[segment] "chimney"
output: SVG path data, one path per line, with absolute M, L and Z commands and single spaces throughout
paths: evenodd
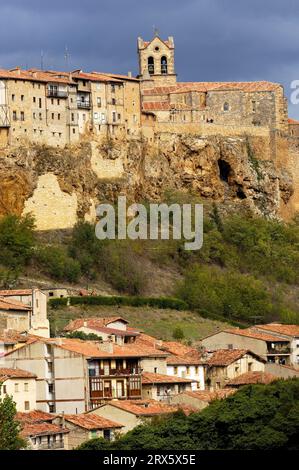
M 88 321 L 84 320 L 83 325 L 85 327 L 87 327 L 87 322 Z
M 128 73 L 128 77 L 131 78 L 132 78 L 132 73 L 130 70 Z

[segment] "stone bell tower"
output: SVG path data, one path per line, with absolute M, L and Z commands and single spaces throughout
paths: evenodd
M 174 64 L 174 42 L 173 37 L 169 37 L 165 41 L 160 38 L 157 32 L 151 41 L 145 41 L 139 37 L 138 42 L 139 68 L 139 76 L 144 82 L 143 87 L 150 88 L 160 86 L 170 86 L 176 84 L 176 76 Z

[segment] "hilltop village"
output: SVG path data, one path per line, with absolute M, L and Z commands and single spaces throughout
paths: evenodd
M 282 85 L 266 81 L 248 82 L 181 82 L 177 80 L 174 39 L 170 36 L 166 41 L 155 35 L 151 41 L 138 40 L 139 73 L 137 77 L 95 71 L 87 72 L 82 70 L 64 71 L 14 68 L 10 70 L 0 70 L 0 173 L 4 188 L 0 193 L 0 212 L 33 213 L 39 230 L 71 228 L 79 218 L 95 220 L 95 207 L 101 199 L 115 198 L 116 192 L 122 191 L 132 199 L 160 199 L 165 187 L 197 192 L 202 198 L 217 201 L 232 201 L 250 208 L 253 212 L 268 216 L 290 219 L 298 209 L 299 197 L 295 181 L 298 176 L 298 151 L 299 123 L 288 116 L 288 104 Z M 83 190 L 78 179 L 78 173 L 82 176 L 83 166 L 85 170 Z M 66 162 L 66 158 L 73 158 L 73 166 Z
M 50 296 L 68 296 L 68 292 L 33 289 L 0 291 L 0 369 L 1 399 L 6 395 L 12 396 L 17 408 L 17 419 L 21 424 L 21 433 L 32 450 L 71 449 L 92 438 L 99 437 L 110 440 L 133 429 L 138 425 L 150 421 L 154 418 L 181 410 L 186 414 L 202 410 L 216 399 L 223 399 L 235 393 L 240 387 L 250 384 L 268 384 L 278 379 L 285 379 L 299 376 L 299 326 L 274 323 L 254 326 L 245 329 L 231 328 L 223 330 L 202 339 L 200 345 L 194 346 L 179 341 L 163 341 L 148 335 L 120 316 L 106 317 L 78 318 L 69 322 L 60 337 L 50 337 L 47 315 L 47 301 Z

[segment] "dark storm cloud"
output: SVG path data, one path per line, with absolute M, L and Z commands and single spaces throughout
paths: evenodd
M 48 2 L 41 0 L 0 0 L 0 67 L 12 67 L 18 65 L 25 67 L 40 66 L 41 49 L 44 53 L 45 68 L 66 68 L 64 57 L 66 45 L 70 54 L 68 68 L 72 69 L 80 67 L 89 70 L 124 72 L 131 70 L 137 74 L 136 39 L 139 34 L 147 39 L 153 35 L 153 24 L 159 29 L 162 37 L 174 35 L 176 46 L 176 67 L 180 80 L 188 81 L 239 80 L 271 80 L 283 83 L 289 94 L 291 80 L 299 79 L 299 27 L 299 0 L 137 0 L 115 0 L 111 2 L 100 0 L 52 0 Z M 292 106 L 292 114 L 299 116 L 298 106 Z

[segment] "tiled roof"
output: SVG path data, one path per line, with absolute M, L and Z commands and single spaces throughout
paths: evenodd
M 16 290 L 17 289 L 13 290 L 0 290 L 0 297 L 11 296 L 17 296 L 28 295 L 32 295 L 32 289 L 20 289 Z
M 72 84 L 72 80 L 66 76 L 62 77 L 61 75 L 56 75 L 56 74 L 43 71 L 37 69 L 23 70 L 19 68 L 8 70 L 0 69 L 0 78 L 5 79 L 22 80 L 27 81 L 42 82 L 46 83 L 51 82 L 55 83 Z
M 245 349 L 220 349 L 213 352 L 212 355 L 205 360 L 203 362 L 209 366 L 227 366 L 239 359 L 243 357 L 244 355 L 249 354 L 256 356 L 254 357 L 259 357 L 250 351 Z M 262 358 L 259 358 L 260 361 L 265 362 Z
M 31 372 L 20 369 L 6 368 L 0 368 L 0 382 L 9 378 L 36 378 L 37 376 Z
M 99 328 L 106 327 L 111 323 L 118 321 L 121 321 L 127 324 L 128 322 L 124 319 L 121 317 L 93 317 L 91 318 L 78 318 L 74 320 L 71 321 L 64 329 L 64 331 L 73 331 L 84 326 L 85 322 L 89 328 Z
M 159 383 L 163 384 L 180 383 L 189 383 L 196 382 L 196 380 L 193 380 L 179 377 L 161 374 L 145 372 L 143 372 L 142 375 L 142 383 L 143 385 L 150 384 L 154 384 Z
M 299 125 L 299 121 L 291 118 L 289 118 L 288 121 L 289 124 L 298 125 Z
M 254 92 L 275 91 L 281 87 L 281 84 L 264 81 L 257 81 L 255 82 L 180 82 L 175 85 L 166 87 L 157 87 L 145 90 L 143 92 L 144 95 L 167 95 L 173 93 L 196 91 L 200 92 L 217 91 L 233 91 L 240 90 L 244 92 Z
M 117 79 L 117 81 L 122 81 L 122 80 L 138 82 L 140 81 L 138 78 L 129 76 L 127 75 L 111 73 L 107 73 L 99 72 L 94 71 L 93 74 L 99 75 L 112 78 Z
M 252 338 L 268 342 L 275 342 L 286 341 L 286 339 L 284 338 L 280 338 L 277 336 L 272 335 L 269 333 L 265 333 L 258 331 L 253 328 L 242 329 L 236 328 L 235 329 L 231 329 L 223 330 L 228 333 L 235 334 Z
M 52 414 L 48 413 L 38 410 L 33 410 L 35 411 L 25 412 L 18 412 L 16 415 L 16 419 L 22 423 L 27 423 L 31 424 L 43 422 L 47 421 L 51 422 L 56 416 Z
M 219 399 L 223 399 L 235 393 L 236 393 L 236 389 L 232 388 L 224 388 L 226 389 L 221 389 L 214 391 L 186 391 L 181 393 L 181 395 L 187 395 L 193 398 L 210 403 L 214 400 Z
M 151 416 L 172 413 L 182 408 L 184 412 L 184 407 L 179 405 L 170 405 L 166 404 L 153 400 L 140 400 L 136 401 L 130 400 L 114 400 L 107 403 L 107 404 L 123 410 L 133 414 L 137 416 Z M 187 407 L 188 409 L 187 413 L 191 411 L 191 407 Z
M 23 311 L 30 311 L 31 309 L 32 308 L 16 300 L 11 300 L 7 299 L 4 297 L 0 297 L 0 310 L 6 310 L 10 311 L 11 310 L 16 311 L 14 310 Z
M 105 82 L 122 83 L 121 79 L 117 79 L 107 75 L 95 72 L 90 73 L 81 71 L 73 71 L 71 75 L 73 79 L 77 79 L 88 80 L 98 82 Z
M 144 111 L 161 110 L 159 111 L 170 110 L 171 108 L 170 103 L 169 103 L 165 101 L 157 101 L 153 102 L 144 102 L 142 103 L 142 107 Z
M 121 428 L 123 425 L 102 417 L 92 413 L 85 413 L 87 414 L 68 415 L 64 415 L 64 419 L 82 428 L 90 430 L 103 429 Z
M 166 342 L 168 341 L 163 341 L 163 343 L 161 349 L 170 352 L 170 353 L 175 355 L 182 356 L 189 354 L 195 354 L 199 352 L 194 348 L 190 346 L 185 345 L 179 342 L 172 341 Z
M 258 371 L 251 371 L 253 372 L 248 372 L 241 375 L 229 381 L 227 385 L 230 386 L 236 386 L 250 384 L 268 384 L 278 379 L 279 378 L 269 373 Z
M 156 338 L 151 336 L 144 333 L 140 333 L 140 335 L 136 338 L 135 343 L 136 344 L 138 344 L 155 348 L 157 347 L 159 349 L 163 343 L 162 340 L 160 340 Z
M 64 434 L 69 433 L 69 430 L 67 429 L 51 423 L 42 423 L 28 424 L 26 423 L 23 428 L 20 434 L 24 437 L 32 437 L 46 435 L 60 434 Z
M 202 364 L 202 359 L 201 355 L 198 353 L 196 354 L 189 354 L 191 355 L 186 354 L 185 356 L 171 355 L 167 358 L 167 364 L 170 365 L 198 365 Z
M 265 330 L 271 332 L 289 336 L 294 337 L 299 337 L 299 325 L 290 324 L 286 325 L 288 324 L 270 323 L 272 324 L 261 325 L 257 325 L 256 328 L 259 329 Z

